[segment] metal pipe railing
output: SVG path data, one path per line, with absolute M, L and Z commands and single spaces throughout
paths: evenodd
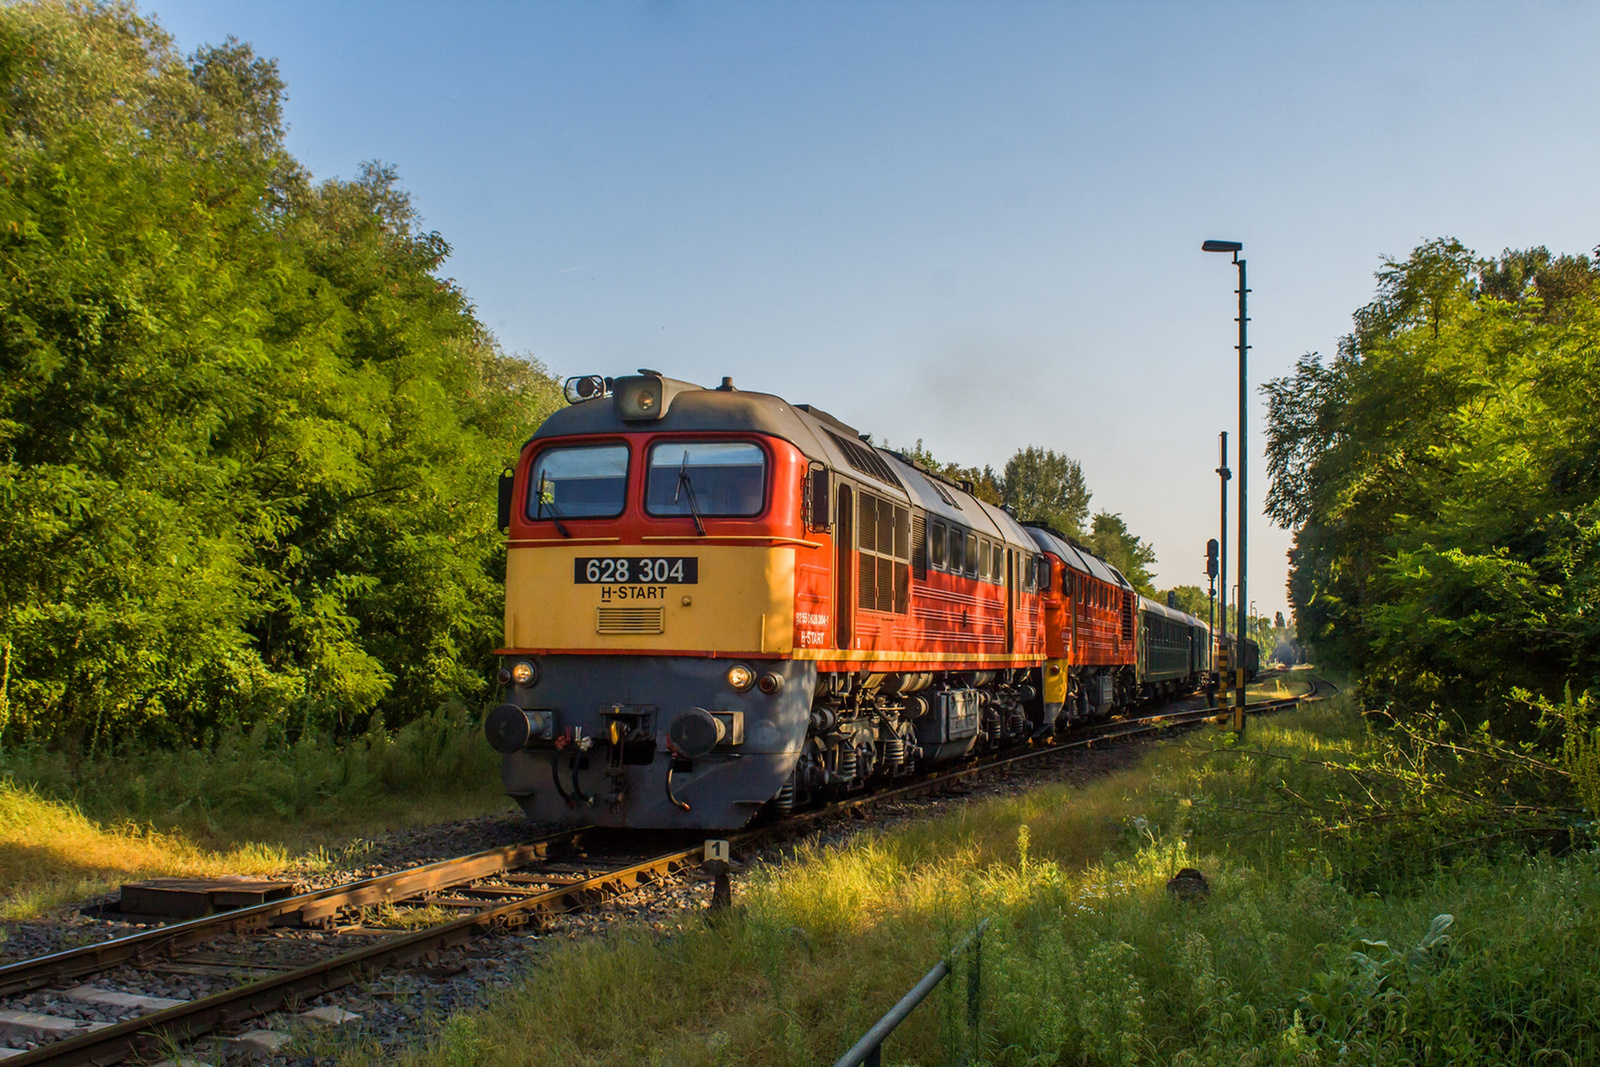
M 870 1028 L 854 1046 L 835 1062 L 834 1067 L 881 1067 L 881 1044 L 951 972 L 953 961 L 971 946 L 972 961 L 968 971 L 968 1028 L 975 1042 L 981 1020 L 981 960 L 982 936 L 991 921 L 986 918 L 943 958 L 895 1005 Z

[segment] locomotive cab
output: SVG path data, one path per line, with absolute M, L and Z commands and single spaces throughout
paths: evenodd
M 801 503 L 809 461 L 795 445 L 758 425 L 748 411 L 765 399 L 731 390 L 708 390 L 645 373 L 603 386 L 545 423 L 523 450 L 512 479 L 506 580 L 504 701 L 485 723 L 490 742 L 503 753 L 505 787 L 537 821 L 585 821 L 633 825 L 725 827 L 745 823 L 782 785 L 798 752 L 808 723 L 815 668 L 793 660 L 797 553 L 816 546 L 804 537 Z

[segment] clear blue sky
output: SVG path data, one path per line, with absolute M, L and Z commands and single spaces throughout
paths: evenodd
M 187 50 L 234 34 L 278 61 L 289 88 L 290 148 L 318 177 L 351 176 L 364 159 L 394 163 L 423 215 L 455 248 L 448 266 L 508 349 L 535 355 L 561 374 L 655 369 L 712 385 L 720 378 L 818 405 L 895 446 L 920 439 L 938 458 L 999 465 L 1025 443 L 1061 449 L 1082 462 L 1097 506 L 1118 512 L 1157 548 L 1159 584 L 1200 583 L 1203 544 L 1216 530 L 1216 432 L 1236 427 L 1233 267 L 1198 247 L 1207 236 L 1243 240 L 1250 266 L 1254 382 L 1283 373 L 1306 350 L 1332 351 L 1385 254 L 1402 257 L 1423 238 L 1454 235 L 1482 253 L 1540 244 L 1584 253 L 1600 242 L 1599 6 L 1570 3 L 1303 4 L 1099 3 L 230 3 L 166 0 L 147 6 Z M 1263 613 L 1284 608 L 1287 536 L 1259 518 L 1251 538 L 1252 596 Z M 1251 432 L 1251 491 L 1258 504 L 1266 488 L 1259 401 Z

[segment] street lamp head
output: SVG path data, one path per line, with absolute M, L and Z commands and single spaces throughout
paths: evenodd
M 1202 250 L 1206 252 L 1235 253 L 1241 251 L 1243 247 L 1242 242 L 1211 239 L 1203 241 Z

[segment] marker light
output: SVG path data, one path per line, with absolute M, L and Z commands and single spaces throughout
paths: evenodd
M 744 692 L 749 690 L 755 682 L 755 673 L 748 667 L 741 664 L 735 664 L 728 669 L 725 677 L 729 686 L 737 692 Z
M 536 665 L 529 661 L 523 660 L 514 664 L 511 670 L 511 678 L 518 686 L 529 686 L 537 684 L 538 672 Z
M 580 403 L 603 396 L 606 390 L 606 379 L 597 375 L 586 375 L 567 379 L 564 386 L 564 395 L 570 404 Z

